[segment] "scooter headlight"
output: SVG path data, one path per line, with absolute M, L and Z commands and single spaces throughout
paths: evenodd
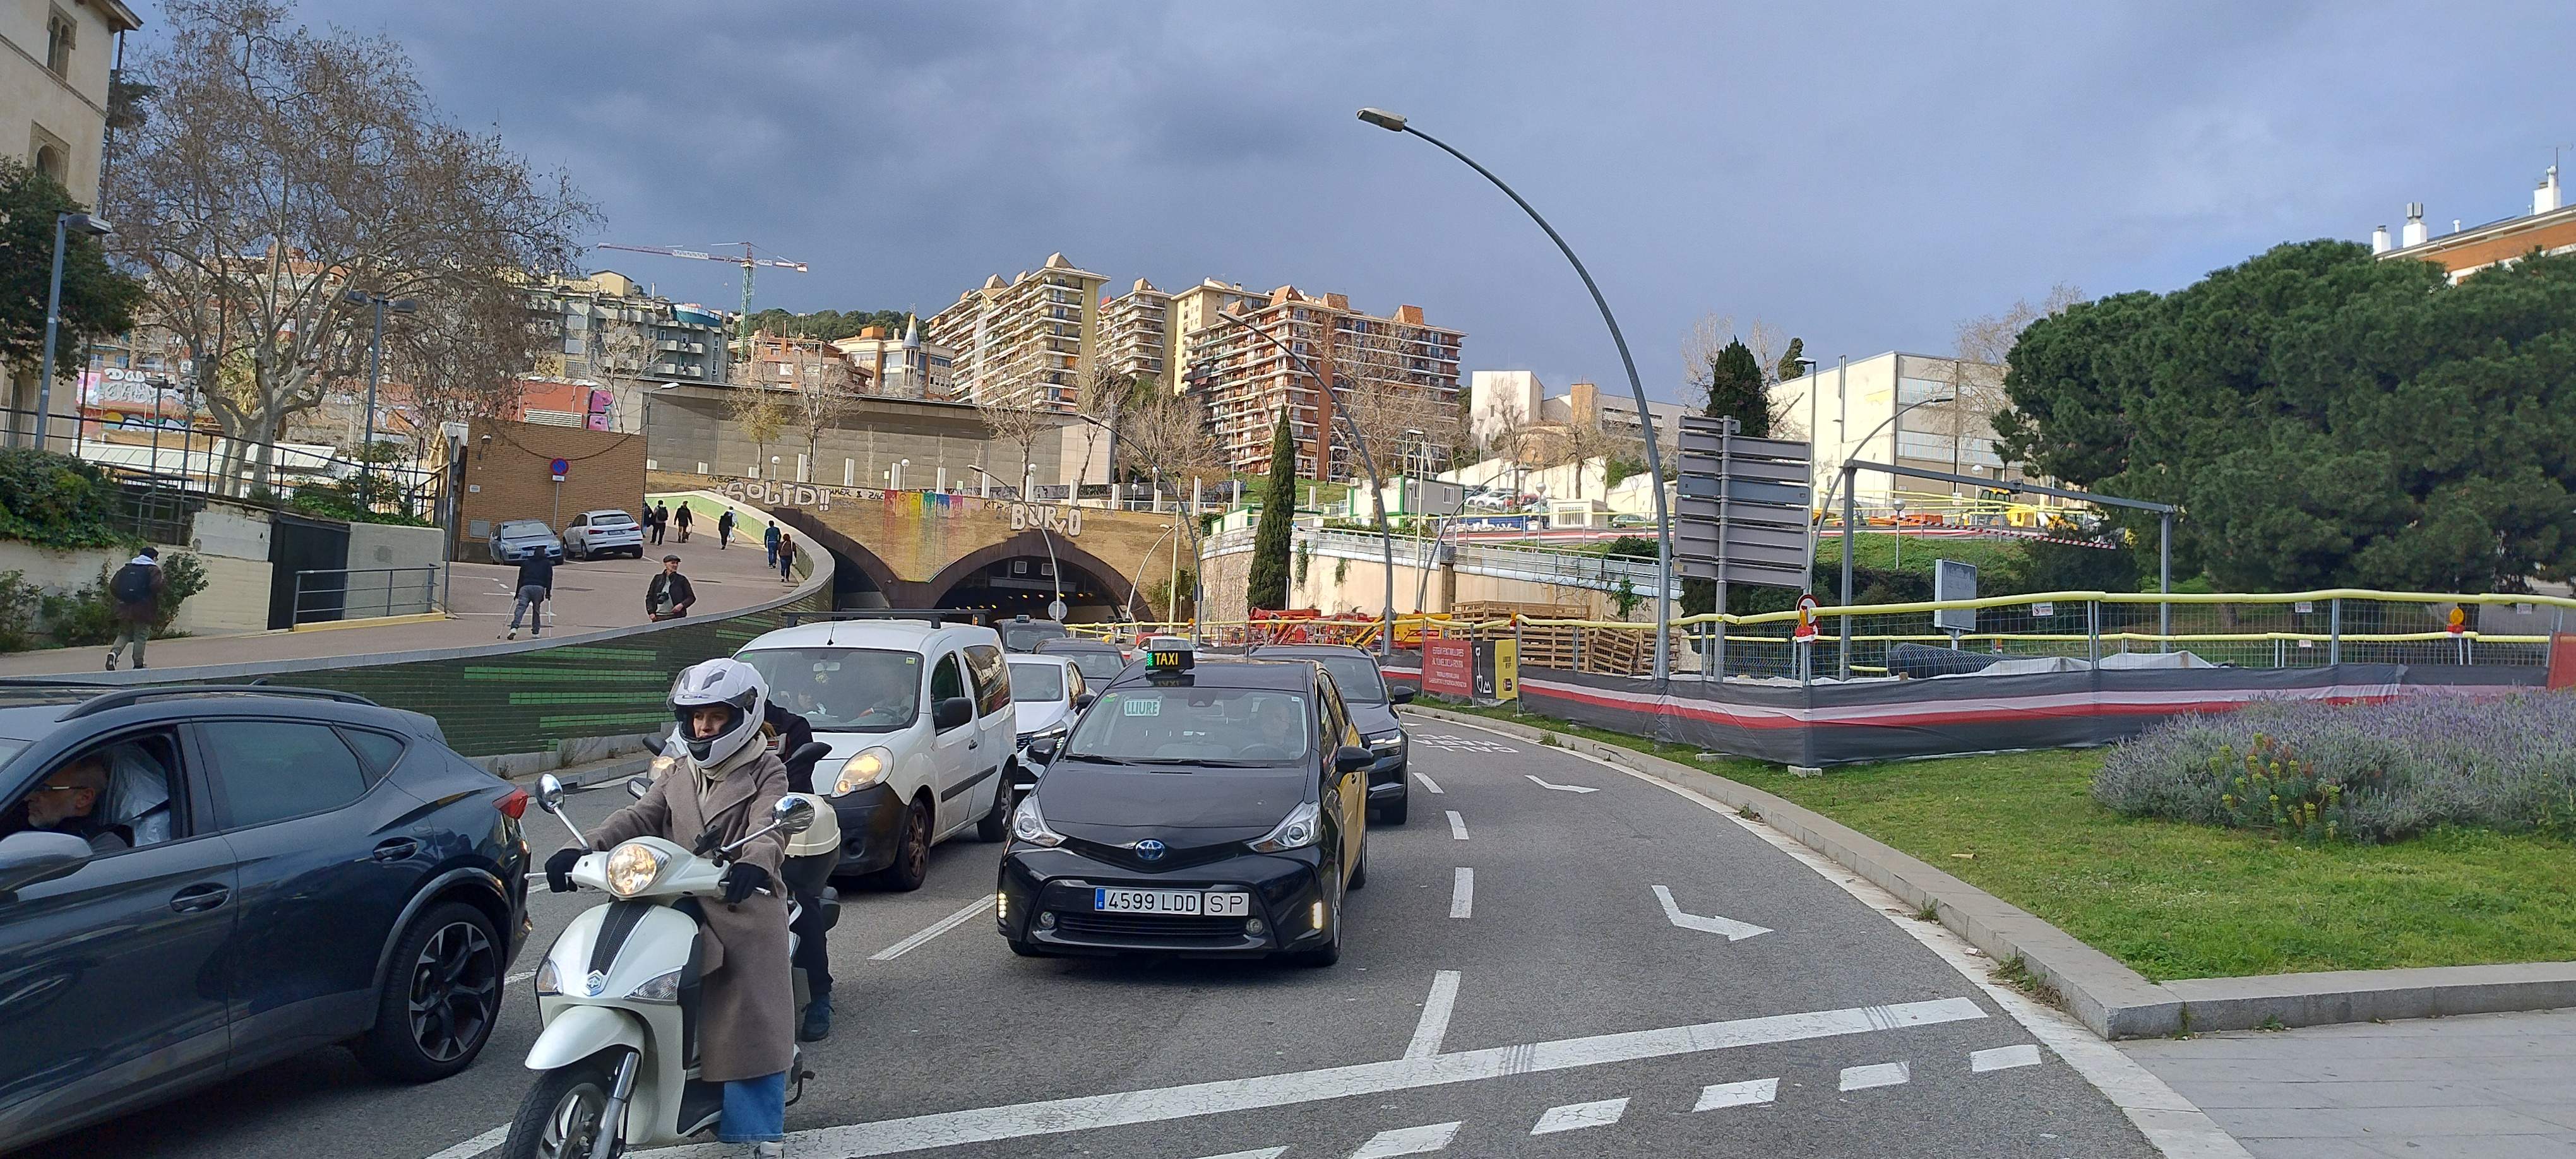
M 648 980 L 636 987 L 628 996 L 629 1001 L 660 1004 L 676 1004 L 682 971 L 676 970 Z
M 535 993 L 541 996 L 553 996 L 561 994 L 560 977 L 556 966 L 552 959 L 548 958 L 542 962 L 534 980 Z
M 664 867 L 665 855 L 651 847 L 640 843 L 630 842 L 620 845 L 611 851 L 607 861 L 605 875 L 611 892 L 620 897 L 632 897 L 650 888 Z
M 833 795 L 844 795 L 882 782 L 891 769 L 895 757 L 890 750 L 881 746 L 871 746 L 852 756 L 842 767 L 833 790 Z

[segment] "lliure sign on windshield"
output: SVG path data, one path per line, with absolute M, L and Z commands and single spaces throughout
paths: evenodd
M 828 514 L 835 505 L 879 504 L 921 518 L 937 518 L 958 513 L 991 511 L 1007 517 L 1011 531 L 1041 530 L 1071 538 L 1081 535 L 1084 519 L 1081 507 L 991 499 L 970 495 L 826 486 L 766 480 L 736 479 L 726 482 L 720 490 L 727 498 L 754 505 L 805 508 Z

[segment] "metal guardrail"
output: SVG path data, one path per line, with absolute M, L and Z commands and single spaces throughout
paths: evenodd
M 295 572 L 291 623 L 296 625 L 352 619 L 425 614 L 438 610 L 440 565 L 373 569 L 312 569 Z

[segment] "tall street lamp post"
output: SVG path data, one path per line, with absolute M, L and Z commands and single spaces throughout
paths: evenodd
M 376 408 L 385 313 L 389 310 L 399 314 L 413 313 L 418 307 L 417 300 L 391 297 L 350 289 L 344 292 L 343 299 L 353 304 L 373 306 L 373 320 L 364 439 L 361 449 L 361 472 L 369 481 L 367 501 L 371 504 L 375 501 L 372 482 L 374 471 L 373 458 L 376 430 Z
M 1813 557 L 1817 545 L 1822 509 L 1815 506 L 1812 485 L 1817 458 L 1816 449 L 1820 441 L 1817 428 L 1819 420 L 1820 380 L 1817 376 L 1818 360 L 1802 357 L 1795 360 L 1802 369 L 1801 378 L 1806 381 L 1810 404 L 1807 431 L 1810 450 L 1811 477 L 1810 482 L 1810 507 L 1806 554 L 1807 568 L 1812 571 Z M 1811 578 L 1807 587 L 1813 587 Z
M 57 213 L 45 330 L 40 367 L 38 404 L 33 444 L 38 451 L 44 448 L 51 416 L 50 399 L 66 251 L 70 236 L 103 237 L 113 232 L 107 220 L 83 213 Z
M 1879 432 L 1893 425 L 1907 412 L 1918 407 L 1953 402 L 1954 395 L 1924 399 L 1899 407 L 1855 444 L 1860 449 L 1845 457 L 1846 465 L 1838 473 L 1823 508 L 1829 511 L 1835 491 L 1840 491 L 1843 504 L 1844 544 L 1842 555 L 1839 606 L 1849 607 L 1854 595 L 1856 540 L 1856 481 L 1849 461 L 1866 453 L 1866 446 Z M 1842 675 L 1848 677 L 1851 627 L 1851 616 L 1847 613 L 1841 617 L 1839 640 Z M 1890 462 L 1894 463 L 1898 457 L 1892 444 Z M 1845 480 L 1853 480 L 1852 487 L 1843 491 Z M 1901 522 L 1898 528 L 1898 546 L 1901 551 Z
M 1360 120 L 1386 130 L 1414 135 L 1456 158 L 1500 189 L 1531 217 L 1570 262 L 1597 305 L 1622 360 L 1631 388 L 1645 438 L 1646 466 L 1651 479 L 1658 534 L 1658 577 L 1656 631 L 1653 673 L 1658 690 L 1665 688 L 1670 676 L 1669 646 L 1672 581 L 1672 531 L 1651 407 L 1618 324 L 1596 283 L 1567 243 L 1531 205 L 1500 178 L 1452 146 L 1409 125 L 1405 117 L 1377 108 L 1362 108 L 1357 115 Z

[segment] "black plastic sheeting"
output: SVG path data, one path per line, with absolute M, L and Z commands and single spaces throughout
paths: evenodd
M 2286 698 L 2370 701 L 2423 693 L 2496 695 L 2545 686 L 2542 669 L 2424 665 L 2347 664 L 2299 669 L 2120 669 L 1798 685 L 1731 682 L 1721 688 L 1681 675 L 1660 698 L 1645 679 L 1523 668 L 1520 687 L 1523 711 L 1633 735 L 1785 764 L 1815 766 L 1980 752 L 2103 745 L 2123 740 L 2157 721 L 2181 714 L 2232 711 L 2261 700 Z M 1419 653 L 1399 653 L 1386 664 L 1390 679 L 1419 683 Z

